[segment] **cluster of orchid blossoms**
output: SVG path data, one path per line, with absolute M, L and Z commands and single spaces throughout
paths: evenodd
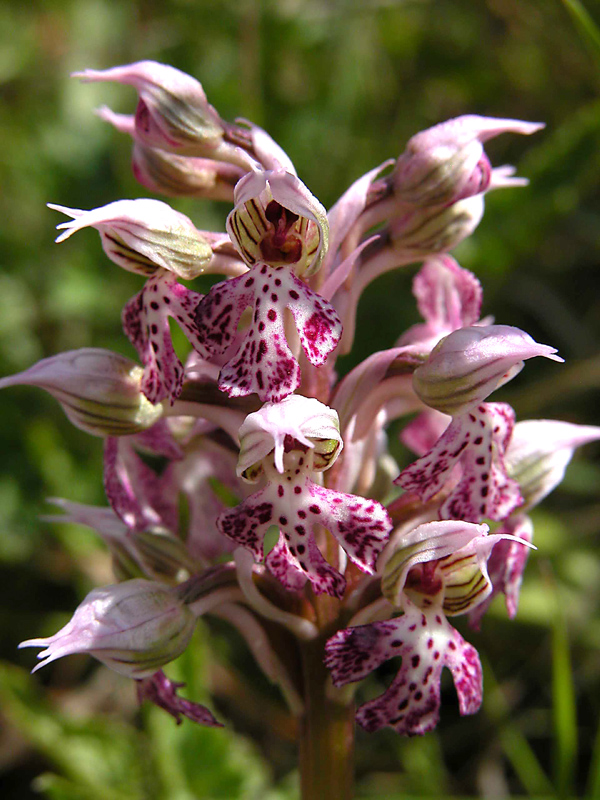
M 528 512 L 559 483 L 575 447 L 600 438 L 600 428 L 549 420 L 518 422 L 509 404 L 487 400 L 534 356 L 563 360 L 521 330 L 480 317 L 482 293 L 478 279 L 447 254 L 480 224 L 486 191 L 525 184 L 509 167 L 492 168 L 482 144 L 503 132 L 533 134 L 541 124 L 464 115 L 413 136 L 400 156 L 355 181 L 328 213 L 297 176 L 291 160 L 264 130 L 247 121 L 225 122 L 208 102 L 199 82 L 175 69 L 151 61 L 76 74 L 85 81 L 112 81 L 133 86 L 140 97 L 134 116 L 100 109 L 100 116 L 133 139 L 133 173 L 145 188 L 171 196 L 191 196 L 232 203 L 224 234 L 198 230 L 190 219 L 157 199 L 121 200 L 90 211 L 50 206 L 68 216 L 57 242 L 86 227 L 97 228 L 105 254 L 114 264 L 140 275 L 145 284 L 122 312 L 123 328 L 139 360 L 87 347 L 48 358 L 0 384 L 40 386 L 56 397 L 75 426 L 104 438 L 104 484 L 109 506 L 98 508 L 55 499 L 62 512 L 51 519 L 85 525 L 97 531 L 111 551 L 118 583 L 90 592 L 62 631 L 22 645 L 41 647 L 39 667 L 68 654 L 86 652 L 137 682 L 139 697 L 202 724 L 219 725 L 209 710 L 182 696 L 161 668 L 187 648 L 199 615 L 217 615 L 239 629 L 266 675 L 279 684 L 294 713 L 302 717 L 306 697 L 294 655 L 307 642 L 322 641 L 320 653 L 334 688 L 359 681 L 388 659 L 398 660 L 399 672 L 384 694 L 358 707 L 357 721 L 370 732 L 388 725 L 401 734 L 421 734 L 433 728 L 439 719 L 441 669 L 452 672 L 462 715 L 476 712 L 482 699 L 482 671 L 477 651 L 450 625 L 449 617 L 466 613 L 477 627 L 494 594 L 504 592 L 509 616 L 516 614 L 521 578 L 534 534 Z M 424 321 L 403 332 L 394 348 L 375 353 L 338 380 L 334 358 L 352 349 L 357 305 L 364 289 L 384 272 L 417 264 L 412 290 Z M 404 418 L 401 440 L 418 458 L 400 472 L 387 448 L 386 425 Z M 185 364 L 178 360 L 171 338 L 170 319 L 181 328 L 192 348 Z M 209 273 L 224 277 L 204 296 L 183 283 Z

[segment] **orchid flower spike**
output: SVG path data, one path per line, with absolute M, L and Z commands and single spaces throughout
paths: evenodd
M 268 528 L 275 524 L 280 530 L 279 542 L 269 554 L 266 563 L 271 572 L 290 590 L 301 588 L 308 578 L 315 592 L 342 597 L 346 583 L 342 575 L 325 560 L 316 543 L 317 526 L 321 526 L 333 534 L 347 554 L 365 573 L 374 574 L 376 561 L 391 530 L 391 522 L 383 506 L 372 500 L 327 489 L 314 482 L 310 475 L 330 467 L 339 455 L 342 446 L 337 413 L 315 399 L 292 395 L 276 405 L 267 405 L 249 416 L 240 430 L 241 445 L 238 472 L 246 481 L 256 482 L 263 474 L 267 482 L 265 487 L 251 496 L 238 506 L 220 515 L 216 523 L 220 531 L 252 552 L 256 561 L 263 560 L 263 540 Z
M 405 735 L 422 734 L 434 728 L 439 719 L 441 674 L 444 667 L 450 668 L 458 695 L 460 714 L 472 714 L 478 710 L 482 699 L 482 671 L 477 651 L 448 623 L 446 616 L 464 613 L 480 604 L 491 590 L 486 564 L 493 546 L 502 536 L 488 534 L 488 526 L 455 521 L 424 523 L 412 530 L 397 543 L 384 568 L 382 589 L 392 604 L 402 611 L 402 615 L 389 620 L 339 631 L 327 641 L 325 664 L 331 671 L 334 685 L 341 686 L 361 679 L 387 660 L 401 655 L 402 664 L 397 676 L 382 695 L 362 705 L 357 711 L 357 721 L 370 732 L 388 726 Z
M 60 243 L 82 228 L 93 227 L 99 231 L 103 250 L 113 262 L 129 271 L 148 276 L 153 275 L 162 268 L 186 280 L 193 279 L 205 271 L 212 257 L 212 247 L 201 235 L 189 218 L 173 209 L 165 203 L 152 199 L 138 199 L 117 201 L 96 209 L 85 211 L 52 204 L 48 206 L 73 218 L 56 226 L 64 231 L 55 240 Z
M 328 230 L 325 210 L 296 177 L 288 173 L 270 171 L 248 174 L 236 187 L 236 206 L 228 217 L 227 226 L 233 240 L 251 270 L 243 276 L 217 284 L 198 306 L 196 316 L 199 338 L 199 352 L 207 359 L 219 359 L 230 356 L 221 369 L 218 387 L 232 397 L 257 393 L 261 401 L 276 402 L 293 392 L 300 383 L 300 367 L 287 339 L 285 319 L 289 310 L 296 326 L 300 345 L 311 364 L 318 366 L 323 364 L 341 338 L 341 323 L 333 307 L 308 287 L 303 280 L 317 271 L 327 246 Z M 237 328 L 248 305 L 253 311 L 250 325 L 239 334 Z
M 446 205 L 483 192 L 488 188 L 491 176 L 491 165 L 482 144 L 489 139 L 506 132 L 529 135 L 544 127 L 543 123 L 533 123 L 517 120 L 465 115 L 439 124 L 415 135 L 410 139 L 403 154 L 397 160 L 392 179 L 395 195 L 401 202 L 419 206 L 432 205 Z
M 23 372 L 0 380 L 0 388 L 17 385 L 37 386 L 46 390 L 60 402 L 68 418 L 77 427 L 96 436 L 118 436 L 134 434 L 152 427 L 163 415 L 162 405 L 151 403 L 142 391 L 143 369 L 133 361 L 116 353 L 97 348 L 83 348 L 78 350 L 70 351 L 42 360 Z
M 186 649 L 195 628 L 196 619 L 193 613 L 178 596 L 177 591 L 162 584 L 142 579 L 136 579 L 93 590 L 78 607 L 68 624 L 51 637 L 26 640 L 19 647 L 44 647 L 37 657 L 43 660 L 35 667 L 34 671 L 61 657 L 76 653 L 88 653 L 121 674 L 135 679 L 152 675 L 163 665 L 175 659 Z

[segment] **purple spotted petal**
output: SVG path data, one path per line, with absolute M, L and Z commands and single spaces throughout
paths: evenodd
M 469 412 L 453 417 L 452 421 L 433 448 L 424 456 L 402 471 L 395 482 L 408 491 L 416 493 L 425 501 L 431 499 L 448 481 L 455 466 L 460 463 L 462 470 L 461 478 L 439 510 L 443 519 L 460 519 L 472 522 L 478 522 L 485 518 L 496 520 L 505 519 L 522 500 L 517 482 L 508 476 L 503 458 L 514 426 L 514 411 L 505 403 L 484 403 Z
M 494 597 L 500 592 L 504 593 L 508 616 L 511 620 L 516 616 L 523 573 L 530 552 L 530 548 L 519 542 L 508 539 L 502 539 L 496 543 L 487 563 L 489 577 L 492 583 L 492 593 L 469 614 L 469 623 L 474 629 L 479 629 L 482 618 Z M 496 533 L 509 534 L 530 543 L 533 538 L 533 528 L 530 518 L 525 515 L 519 515 L 506 521 L 502 527 Z
M 265 488 L 253 495 L 237 507 L 221 514 L 217 521 L 218 530 L 252 551 L 256 560 L 263 559 L 263 539 L 270 525 L 277 525 L 281 532 L 280 541 L 267 564 L 284 585 L 296 587 L 299 583 L 298 568 L 305 573 L 315 592 L 341 597 L 345 588 L 345 580 L 324 558 L 315 544 L 313 530 L 315 525 L 322 525 L 336 537 L 351 559 L 365 572 L 373 574 L 377 557 L 383 548 L 391 528 L 391 522 L 384 508 L 375 501 L 326 489 L 312 482 L 304 472 L 296 475 L 290 472 L 270 481 Z
M 186 684 L 169 680 L 162 669 L 150 676 L 136 681 L 138 700 L 140 704 L 145 701 L 150 701 L 174 717 L 178 725 L 182 722 L 182 716 L 199 724 L 214 727 L 222 727 L 209 710 L 203 706 L 199 704 L 178 696 L 177 691 Z
M 438 610 L 423 611 L 408 603 L 406 610 L 402 616 L 389 621 L 339 631 L 327 642 L 325 664 L 331 670 L 333 682 L 337 686 L 361 679 L 381 663 L 396 656 L 402 656 L 402 665 L 395 679 L 384 694 L 362 705 L 357 712 L 357 720 L 369 733 L 388 725 L 402 735 L 424 734 L 435 727 L 439 719 L 440 697 L 440 680 L 443 666 L 451 670 L 459 700 L 459 710 L 462 715 L 475 713 L 480 707 L 482 696 L 482 673 L 479 658 L 475 649 L 463 639 Z
M 419 310 L 426 322 L 412 326 L 400 338 L 398 344 L 405 345 L 421 342 L 428 345 L 430 349 L 444 336 L 459 328 L 473 325 L 479 320 L 482 300 L 482 291 L 480 282 L 473 273 L 460 267 L 450 255 L 442 255 L 429 258 L 413 280 L 413 290 Z
M 280 532 L 280 536 L 278 542 L 268 555 L 265 562 L 269 570 L 282 584 L 289 591 L 301 591 L 306 583 L 307 577 L 299 565 L 297 558 L 291 554 L 289 547 L 285 539 L 284 534 Z
M 235 508 L 221 514 L 217 520 L 217 526 L 221 532 L 251 551 L 257 561 L 263 559 L 263 538 L 271 525 L 279 525 L 288 549 L 279 548 L 272 562 L 277 577 L 283 577 L 284 585 L 289 585 L 293 569 L 298 566 L 310 581 L 315 592 L 341 597 L 345 589 L 345 580 L 324 558 L 315 544 L 308 512 L 301 508 L 302 500 L 294 502 L 296 496 L 301 498 L 302 489 L 295 496 L 293 487 L 284 478 L 281 483 L 268 483 L 266 487 L 253 495 Z M 286 554 L 287 549 L 293 558 L 284 570 L 277 561 Z M 297 575 L 292 582 L 297 583 Z
M 326 527 L 338 540 L 351 559 L 364 571 L 374 575 L 377 559 L 388 539 L 392 526 L 389 516 L 383 506 L 376 501 L 351 494 L 346 494 L 322 487 L 309 481 L 306 488 L 310 496 L 307 512 L 310 518 Z
M 198 345 L 198 331 L 195 320 L 195 310 L 203 296 L 179 284 L 169 273 L 163 272 L 149 279 L 143 290 L 133 297 L 124 307 L 122 317 L 124 331 L 136 349 L 144 366 L 144 373 L 141 389 L 151 402 L 157 403 L 168 397 L 172 403 L 180 393 L 183 383 L 183 367 L 173 348 L 168 318 L 174 317 L 194 347 Z
M 107 498 L 113 510 L 132 531 L 143 531 L 156 526 L 164 527 L 172 531 L 177 530 L 178 514 L 176 505 L 173 501 L 168 479 L 163 480 L 138 457 L 129 441 L 123 438 L 108 437 L 105 441 L 104 460 L 104 485 Z
M 271 268 L 265 264 L 257 264 L 248 273 L 235 279 L 217 284 L 198 306 L 196 320 L 198 327 L 199 352 L 206 357 L 214 359 L 224 355 L 229 347 L 236 341 L 238 325 L 243 312 L 249 305 L 254 309 L 251 324 L 244 333 L 236 353 L 223 367 L 220 374 L 219 388 L 231 396 L 243 396 L 256 392 L 262 401 L 277 402 L 296 390 L 300 380 L 300 368 L 287 343 L 284 325 L 284 311 L 289 308 L 294 317 L 302 347 L 311 363 L 320 366 L 335 347 L 341 335 L 341 323 L 329 303 L 311 290 L 287 268 Z

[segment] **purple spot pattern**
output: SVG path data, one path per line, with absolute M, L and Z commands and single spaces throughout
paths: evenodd
M 141 460 L 126 437 L 106 437 L 104 449 L 104 486 L 106 495 L 112 509 L 131 531 L 140 532 L 156 526 L 161 526 L 176 532 L 178 525 L 178 510 L 176 504 L 167 498 L 177 498 L 177 494 L 170 490 L 168 477 L 161 478 Z
M 487 562 L 488 573 L 492 584 L 492 591 L 484 601 L 475 607 L 469 615 L 469 623 L 474 629 L 479 629 L 482 618 L 493 599 L 500 592 L 504 593 L 508 616 L 511 620 L 516 616 L 523 573 L 529 555 L 530 549 L 517 541 L 505 539 L 496 543 Z M 500 528 L 495 532 L 501 534 L 506 533 L 530 542 L 532 541 L 532 527 L 528 518 L 524 516 L 518 516 L 514 519 L 510 519 Z
M 445 666 L 451 671 L 458 697 L 461 716 L 476 713 L 481 705 L 482 695 L 482 672 L 478 653 L 447 621 L 438 608 L 423 611 L 407 601 L 404 614 L 394 619 L 339 631 L 326 644 L 325 664 L 331 670 L 333 685 L 340 686 L 362 679 L 382 663 L 396 656 L 402 656 L 401 667 L 395 679 L 383 694 L 359 707 L 355 719 L 370 733 L 388 725 L 401 735 L 420 735 L 432 730 L 439 720 L 440 706 L 440 682 L 442 670 Z
M 236 342 L 238 325 L 245 309 L 251 307 L 253 312 L 251 324 L 244 332 L 235 353 L 222 367 L 219 378 L 219 388 L 230 396 L 243 396 L 256 392 L 263 402 L 277 402 L 293 392 L 300 383 L 300 368 L 287 343 L 284 324 L 286 308 L 290 310 L 296 325 L 301 345 L 309 361 L 316 366 L 322 365 L 341 337 L 341 323 L 333 307 L 324 299 L 310 289 L 288 268 L 273 268 L 259 262 L 251 270 L 240 277 L 217 284 L 197 307 L 196 320 L 199 331 L 199 352 L 206 358 L 215 359 L 225 355 L 227 350 Z
M 183 367 L 173 348 L 168 319 L 173 316 L 193 346 L 198 350 L 198 330 L 195 319 L 195 311 L 203 296 L 190 290 L 178 283 L 172 274 L 163 269 L 148 280 L 143 289 L 126 304 L 122 313 L 122 322 L 125 333 L 137 351 L 144 368 L 144 373 L 141 387 L 143 392 L 152 403 L 158 403 L 168 397 L 172 403 L 181 392 L 184 374 Z
M 177 691 L 186 684 L 172 681 L 161 670 L 148 677 L 136 681 L 138 702 L 150 701 L 174 717 L 178 725 L 182 723 L 182 716 L 199 724 L 214 727 L 222 727 L 209 710 L 203 706 L 199 704 L 178 696 Z
M 388 538 L 392 523 L 385 509 L 376 501 L 327 489 L 317 485 L 303 471 L 298 475 L 287 473 L 273 480 L 238 506 L 221 514 L 216 522 L 219 530 L 250 550 L 257 561 L 263 560 L 263 541 L 265 533 L 275 523 L 280 529 L 280 540 L 267 559 L 267 565 L 286 587 L 295 590 L 301 586 L 299 571 L 310 581 L 315 592 L 341 597 L 345 589 L 345 579 L 325 559 L 314 541 L 313 526 L 319 523 L 336 537 L 348 555 L 365 573 L 374 574 L 377 558 Z
M 455 465 L 460 464 L 462 472 L 460 479 L 440 508 L 440 519 L 459 519 L 477 523 L 484 519 L 503 520 L 519 505 L 523 502 L 517 482 L 507 475 L 504 457 L 514 426 L 515 414 L 511 407 L 503 403 L 483 403 L 470 411 L 454 416 L 451 422 L 434 446 L 428 453 L 403 470 L 395 482 L 406 490 L 416 493 L 422 500 L 427 501 L 440 491 L 449 479 Z

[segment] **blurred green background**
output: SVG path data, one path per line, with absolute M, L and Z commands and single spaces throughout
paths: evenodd
M 486 147 L 494 164 L 513 163 L 532 182 L 528 188 L 489 194 L 485 219 L 476 233 L 455 252 L 460 263 L 476 272 L 484 286 L 484 312 L 559 348 L 567 364 L 530 363 L 516 381 L 493 398 L 512 401 L 520 417 L 553 417 L 596 424 L 600 375 L 600 35 L 591 20 L 600 21 L 600 3 L 562 0 L 148 0 L 4 0 L 0 15 L 0 374 L 10 374 L 59 351 L 85 346 L 107 347 L 133 356 L 119 326 L 120 308 L 142 286 L 138 277 L 119 270 L 104 257 L 96 234 L 88 230 L 59 247 L 53 244 L 58 217 L 45 202 L 91 209 L 117 199 L 147 195 L 129 172 L 130 142 L 94 116 L 93 109 L 104 102 L 120 112 L 134 111 L 134 90 L 106 84 L 83 85 L 69 78 L 70 71 L 111 66 L 148 58 L 169 63 L 197 77 L 223 118 L 247 117 L 264 126 L 292 157 L 304 182 L 329 207 L 352 180 L 401 150 L 413 132 L 466 112 L 547 122 L 547 129 L 531 138 L 503 136 Z M 90 531 L 40 522 L 49 495 L 102 505 L 101 442 L 72 428 L 55 402 L 35 389 L 10 389 L 1 394 L 0 535 L 0 782 L 4 800 L 45 795 L 62 800 L 190 800 L 194 798 L 295 798 L 294 734 L 278 695 L 254 669 L 242 644 L 223 626 L 202 624 L 197 646 L 168 672 L 187 681 L 189 695 L 208 703 L 231 724 L 225 732 L 176 725 L 161 712 L 137 711 L 131 684 L 86 658 L 70 657 L 31 678 L 32 652 L 15 650 L 20 640 L 57 631 L 89 588 L 111 580 L 107 558 Z M 495 603 L 480 633 L 465 632 L 485 659 L 486 699 L 480 715 L 460 720 L 450 685 L 437 734 L 404 741 L 390 732 L 357 736 L 358 797 L 371 798 L 466 796 L 600 797 L 600 616 L 600 448 L 591 446 L 576 457 L 561 488 L 535 514 L 537 552 L 529 560 L 518 618 L 509 623 L 501 603 Z M 413 269 L 385 276 L 370 287 L 360 306 L 356 349 L 341 368 L 392 342 L 417 316 L 410 290 Z M 173 201 L 202 228 L 222 229 L 226 206 Z M 362 697 L 382 689 L 373 683 Z

